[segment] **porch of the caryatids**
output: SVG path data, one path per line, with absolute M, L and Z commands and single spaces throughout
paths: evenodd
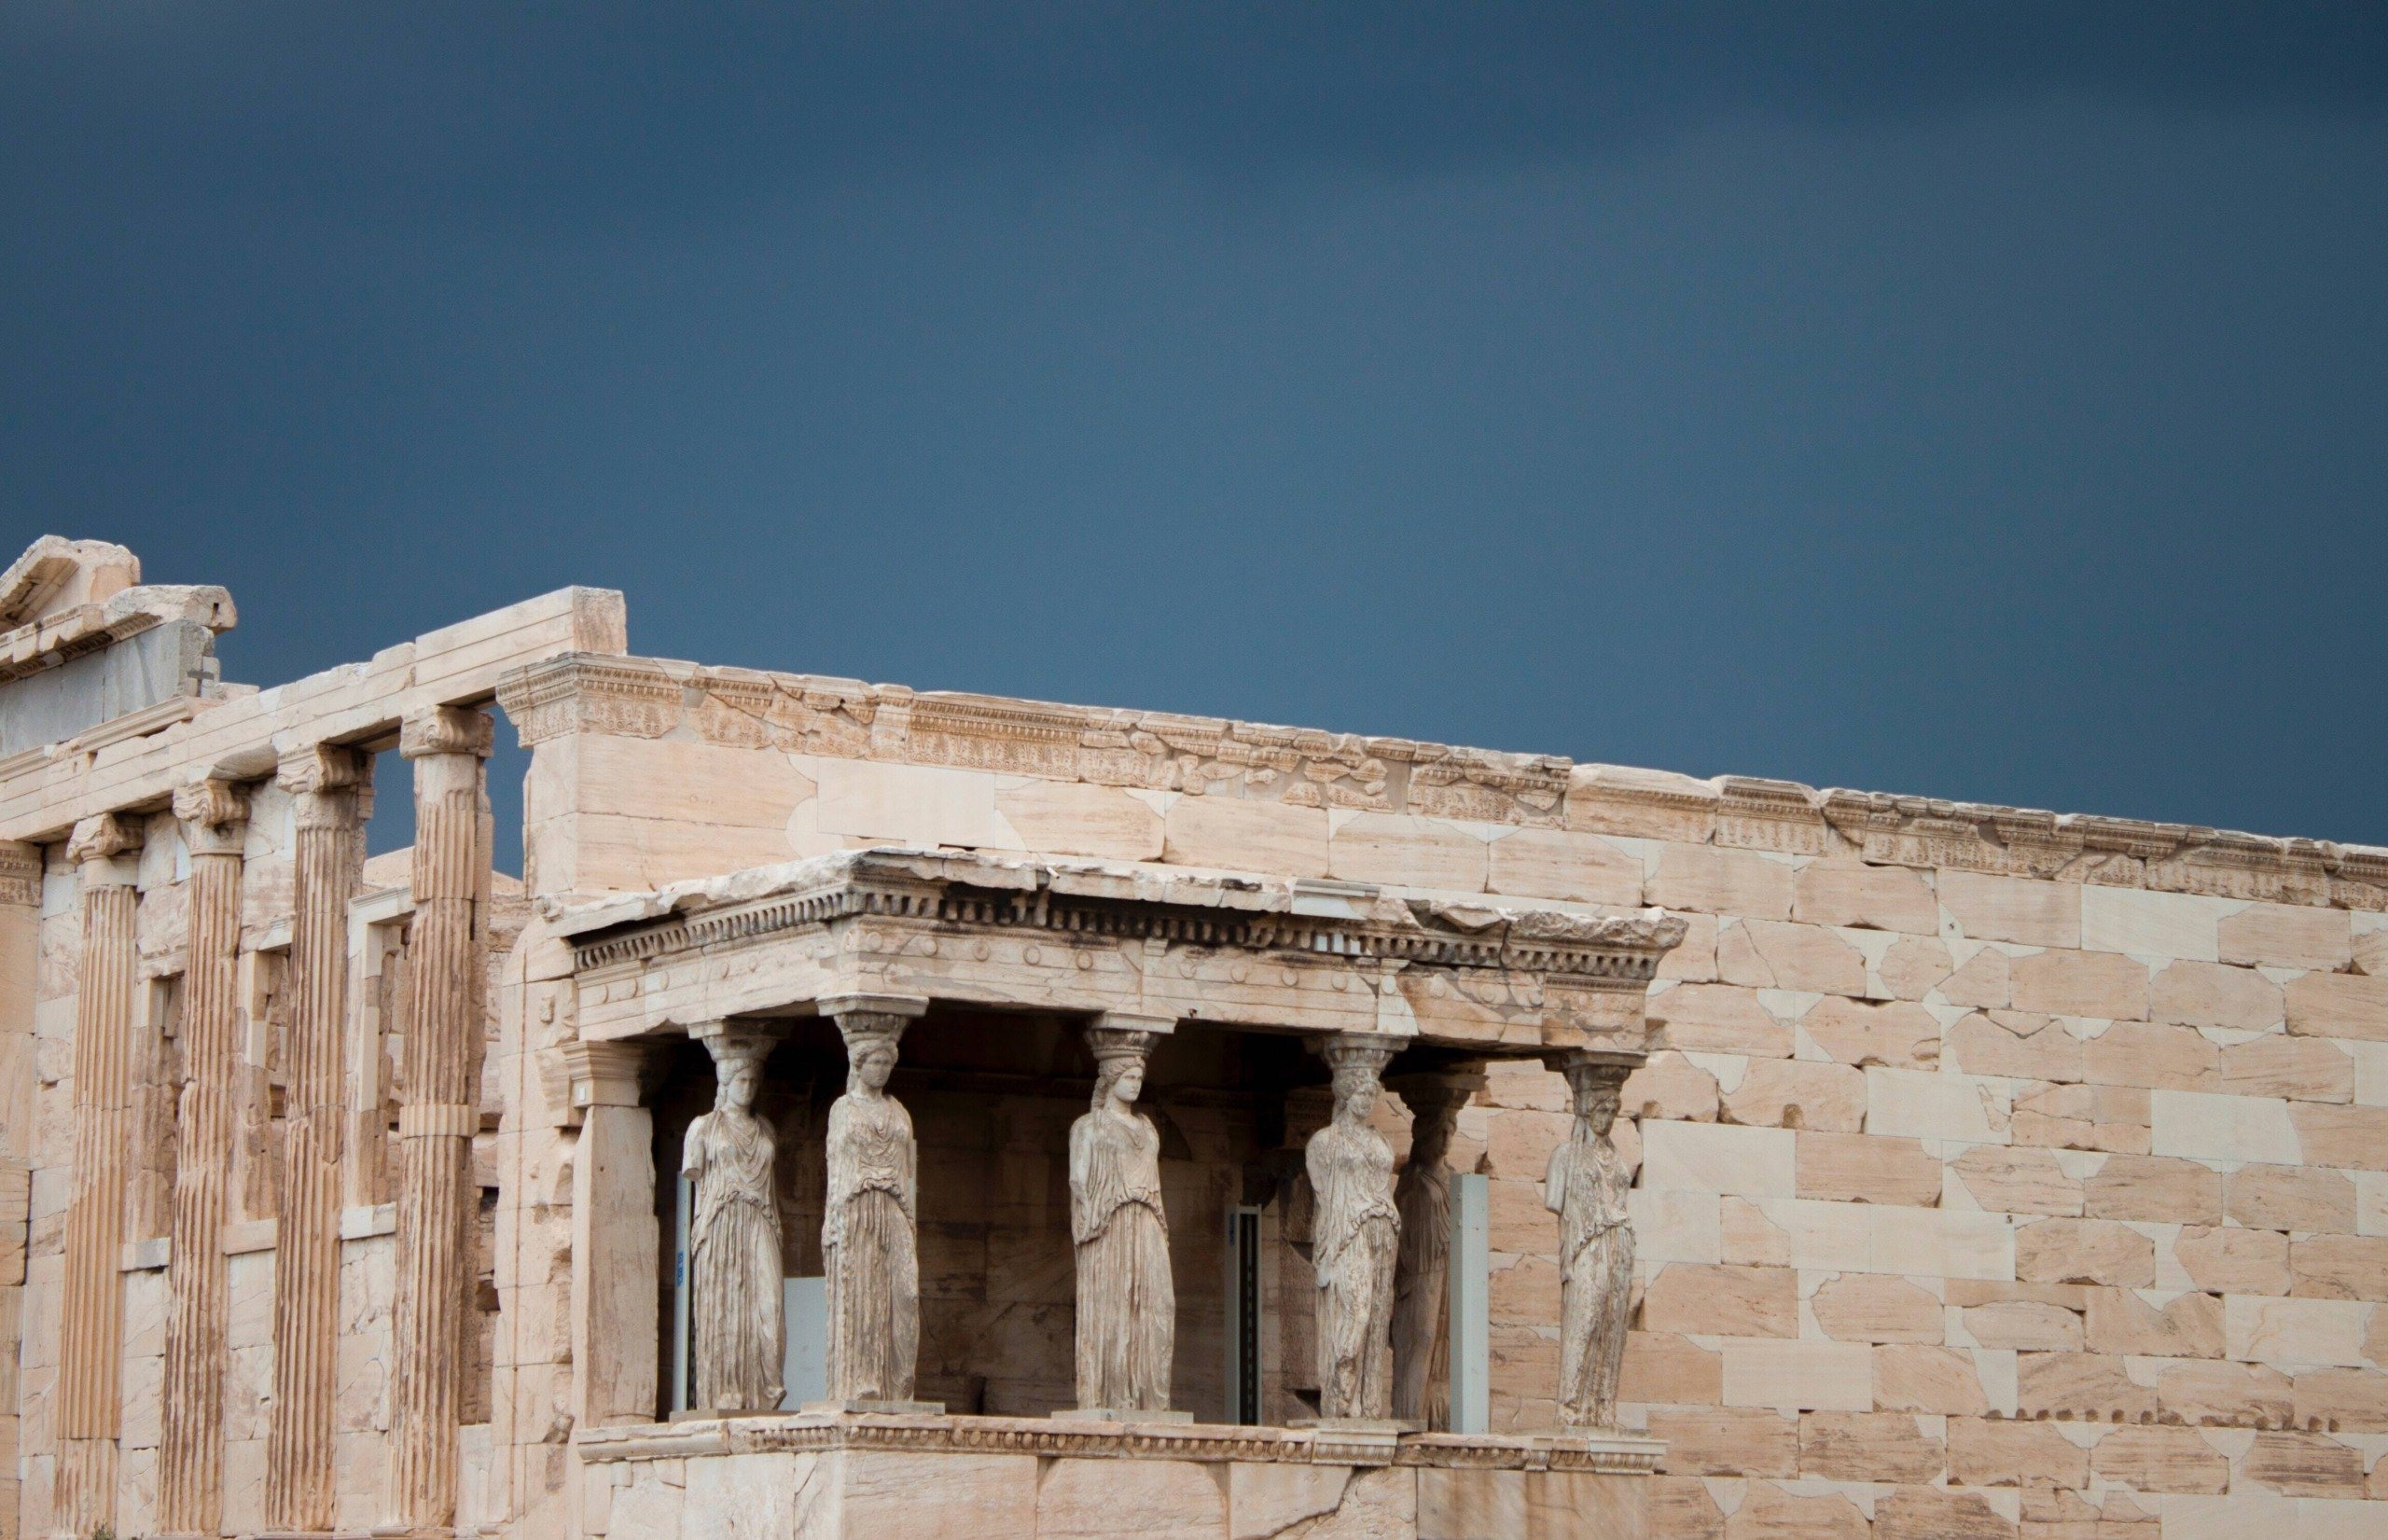
M 913 1400 L 919 1339 L 918 1153 L 909 1115 L 887 1090 L 903 1032 L 927 1007 L 925 999 L 902 995 L 853 994 L 822 999 L 818 1008 L 836 1021 L 846 1047 L 850 1070 L 845 1091 L 829 1108 L 826 1138 L 827 1177 L 823 1238 L 828 1323 L 826 1399 L 834 1406 L 942 1410 Z
M 137 818 L 103 814 L 77 823 L 67 844 L 81 891 L 81 947 L 74 1041 L 74 1195 L 66 1218 L 55 1425 L 60 1448 L 55 1504 L 62 1526 L 78 1536 L 113 1525 L 121 1411 L 123 1293 L 119 1266 L 123 1236 L 132 1066 L 132 1013 L 136 967 L 136 859 L 143 834 Z
M 265 1501 L 268 1523 L 278 1532 L 328 1532 L 335 1517 L 333 1476 L 344 1075 L 348 906 L 362 882 L 364 821 L 370 803 L 370 757 L 352 748 L 319 743 L 286 756 L 278 768 L 277 784 L 293 797 L 296 846 L 287 1039 L 287 1098 L 274 1277 L 274 1391 L 268 1435 Z
M 486 983 L 483 950 L 492 853 L 483 764 L 493 747 L 493 721 L 477 709 L 439 708 L 405 719 L 399 751 L 413 768 L 415 820 L 411 871 L 413 912 L 406 982 L 408 1007 L 398 1115 L 399 1161 L 396 1228 L 398 1268 L 394 1313 L 393 1504 L 400 1522 L 416 1529 L 442 1529 L 453 1523 L 457 1498 L 456 1450 L 469 1353 L 465 1351 L 474 1277 L 471 1145 L 479 1129 L 479 1089 Z
M 222 1518 L 224 1385 L 229 1311 L 222 1231 L 227 1220 L 237 1128 L 240 1055 L 237 982 L 247 800 L 241 788 L 222 779 L 204 779 L 178 790 L 173 803 L 189 862 L 182 1037 L 185 1077 L 175 1112 L 176 1158 L 161 1403 L 174 1411 L 161 1423 L 157 1518 L 161 1534 L 214 1536 Z

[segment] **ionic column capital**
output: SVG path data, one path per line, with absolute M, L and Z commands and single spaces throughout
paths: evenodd
M 1395 1092 L 1415 1117 L 1431 1118 L 1454 1113 L 1485 1086 L 1486 1078 L 1480 1065 L 1471 1064 L 1437 1070 L 1423 1070 L 1389 1077 L 1384 1080 L 1385 1088 Z
M 38 904 L 44 867 L 41 846 L 15 841 L 0 841 L 0 904 L 34 906 Z
M 780 1033 L 754 1021 L 723 1020 L 701 1023 L 688 1029 L 688 1035 L 703 1044 L 715 1065 L 749 1063 L 759 1066 L 780 1042 Z
M 1639 1051 L 1602 1048 L 1581 1048 L 1546 1056 L 1547 1065 L 1565 1076 L 1578 1103 L 1597 1089 L 1616 1089 L 1647 1061 L 1647 1055 Z
M 75 825 L 67 844 L 68 858 L 83 868 L 87 881 L 106 879 L 94 873 L 94 867 L 107 867 L 120 855 L 138 850 L 142 843 L 142 828 L 139 820 L 124 814 L 107 813 L 83 819 Z M 116 872 L 116 881 L 127 884 L 133 880 L 131 874 Z
M 240 855 L 243 849 L 248 811 L 246 793 L 231 781 L 210 777 L 190 784 L 175 791 L 172 808 L 180 822 L 184 843 L 192 855 Z
M 341 745 L 315 742 L 285 754 L 277 765 L 276 784 L 284 790 L 300 798 L 354 789 L 368 782 L 370 758 L 360 751 Z
M 1411 1040 L 1399 1034 L 1362 1033 L 1338 1033 L 1315 1041 L 1317 1049 L 1337 1074 L 1363 1073 L 1375 1082 L 1397 1052 Z
M 909 1020 L 924 1015 L 931 1002 L 924 996 L 879 992 L 851 992 L 820 997 L 815 1003 L 820 1015 L 839 1019 L 857 1015 L 892 1016 Z
M 475 708 L 445 706 L 433 708 L 407 716 L 402 722 L 399 753 L 407 759 L 452 755 L 488 757 L 493 747 L 493 721 L 488 715 Z
M 641 1079 L 650 1055 L 647 1045 L 636 1041 L 597 1041 L 572 1040 L 562 1047 L 569 1078 L 571 1105 L 577 1111 L 595 1106 L 636 1107 L 643 1104 Z
M 854 992 L 820 997 L 816 1003 L 820 1014 L 834 1020 L 852 1056 L 858 1045 L 870 1040 L 897 1044 L 911 1021 L 925 1014 L 930 1003 L 926 997 L 905 994 Z

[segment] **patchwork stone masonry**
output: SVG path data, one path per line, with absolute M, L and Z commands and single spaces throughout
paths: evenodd
M 45 539 L 0 580 L 0 1534 L 503 1533 L 510 1536 L 1119 1535 L 1961 1540 L 2342 1540 L 2388 1528 L 2388 875 L 2381 848 L 1619 767 L 1186 715 L 1050 704 L 632 657 L 619 595 L 568 589 L 269 690 L 221 682 L 204 643 L 233 620 L 222 590 L 149 588 L 122 547 Z M 859 994 L 918 1002 L 891 1087 L 919 1131 L 919 1390 L 945 1413 L 707 1416 L 688 1406 L 672 1284 L 680 1141 L 714 1094 L 702 1035 L 729 1020 L 772 1042 L 755 1111 L 774 1129 L 785 1277 L 820 1277 L 824 1122 L 846 1062 L 825 1002 Z M 1372 1125 L 1402 1162 L 1413 1143 L 1402 1089 L 1456 1097 L 1441 1174 L 1482 1176 L 1490 1209 L 1491 1426 L 1480 1433 L 1318 1424 L 1312 1199 L 1300 1152 L 1331 1114 L 1322 1045 L 1366 1040 L 1392 1056 Z M 1176 1307 L 1171 1423 L 1075 1422 L 1067 1138 L 1095 1083 L 1084 1028 L 1111 1016 L 1160 1021 L 1139 1108 L 1154 1120 Z M 1543 1184 L 1575 1116 L 1559 1061 L 1594 1048 L 1631 1062 L 1613 1138 L 1631 1179 L 1634 1291 L 1615 1437 L 1563 1428 L 1558 1228 Z M 372 762 L 389 754 L 414 780 L 415 847 L 366 862 Z M 486 821 L 481 756 L 507 730 L 531 749 L 520 851 Z M 1249 1287 L 1259 1425 L 1228 1423 L 1229 1290 Z M 171 631 L 187 687 L 110 695 L 153 676 L 126 649 Z M 1230 1283 L 1234 1214 L 1251 1215 L 1250 1279 Z

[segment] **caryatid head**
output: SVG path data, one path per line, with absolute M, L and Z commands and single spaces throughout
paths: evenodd
M 1146 1031 L 1092 1026 L 1087 1030 L 1088 1042 L 1099 1066 L 1091 1103 L 1099 1109 L 1109 1100 L 1123 1108 L 1133 1103 L 1142 1094 L 1147 1058 L 1156 1034 Z
M 717 1088 L 715 1108 L 750 1112 L 755 1103 L 763 1068 L 775 1043 L 774 1036 L 759 1029 L 727 1027 L 701 1034 L 714 1061 Z
M 837 1020 L 849 1058 L 849 1089 L 877 1093 L 886 1089 L 898 1058 L 898 1042 L 909 1018 L 889 1012 L 859 1011 L 839 1015 Z
M 1336 1121 L 1351 1124 L 1364 1123 L 1370 1117 L 1381 1089 L 1381 1073 L 1393 1057 L 1393 1047 L 1375 1043 L 1339 1037 L 1326 1042 L 1321 1050 L 1332 1068 L 1332 1082 Z
M 1571 1085 L 1576 1117 L 1598 1138 L 1609 1135 L 1620 1108 L 1622 1084 L 1639 1061 L 1637 1056 L 1587 1054 L 1568 1060 L 1560 1065 Z

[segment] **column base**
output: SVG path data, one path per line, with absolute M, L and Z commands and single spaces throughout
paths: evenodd
M 805 1414 L 864 1414 L 943 1416 L 946 1409 L 942 1402 L 867 1398 L 843 1400 L 820 1400 L 803 1402 L 798 1409 Z
M 1073 1408 L 1055 1409 L 1048 1415 L 1055 1420 L 1097 1422 L 1126 1424 L 1135 1423 L 1191 1424 L 1196 1421 L 1192 1412 L 1173 1410 L 1141 1410 L 1101 1408 Z

